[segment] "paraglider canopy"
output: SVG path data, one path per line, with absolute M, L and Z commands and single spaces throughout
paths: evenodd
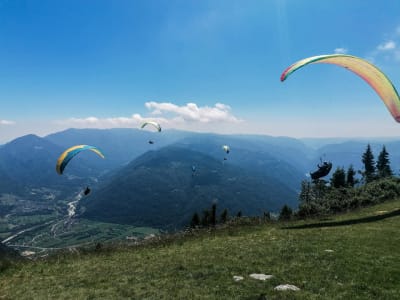
M 150 125 L 154 127 L 158 132 L 161 132 L 161 127 L 159 123 L 152 121 L 146 121 L 148 122 L 144 122 L 141 126 L 142 129 L 148 125 Z
M 328 175 L 332 167 L 332 163 L 330 162 L 325 161 L 320 165 L 321 164 L 316 165 L 318 166 L 318 170 L 315 171 L 310 173 L 312 179 L 315 180 L 316 180 L 323 177 Z
M 298 61 L 287 68 L 281 75 L 281 81 L 285 81 L 292 73 L 301 68 L 308 65 L 321 63 L 332 64 L 342 67 L 354 73 L 363 79 L 372 87 L 382 100 L 393 117 L 398 122 L 400 122 L 400 98 L 395 87 L 385 74 L 373 64 L 361 58 L 354 56 L 343 54 L 332 54 L 328 55 L 322 55 L 310 57 Z
M 104 159 L 104 156 L 102 152 L 97 148 L 93 146 L 87 145 L 78 145 L 71 147 L 64 151 L 59 157 L 56 164 L 56 169 L 57 173 L 61 175 L 63 172 L 65 168 L 72 158 L 73 158 L 82 151 L 89 150 L 95 153 L 100 157 Z
M 223 151 L 225 151 L 228 155 L 230 151 L 230 147 L 227 145 L 223 145 L 222 147 Z

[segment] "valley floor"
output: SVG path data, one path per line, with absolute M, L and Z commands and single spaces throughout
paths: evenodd
M 147 245 L 132 247 L 123 246 L 86 253 L 62 254 L 45 259 L 16 262 L 0 273 L 0 299 L 258 299 L 262 294 L 268 299 L 400 299 L 400 201 L 397 200 L 323 220 L 296 221 L 285 223 L 266 223 L 255 225 L 237 225 L 213 231 L 202 231 L 190 237 L 175 239 L 171 242 L 159 242 Z M 291 284 L 299 287 L 300 291 L 278 291 L 273 288 L 281 284 Z M 271 279 L 261 281 L 248 277 L 253 273 L 273 275 Z M 243 276 L 243 280 L 236 282 L 232 276 Z

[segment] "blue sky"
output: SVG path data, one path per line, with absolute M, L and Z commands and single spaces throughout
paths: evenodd
M 400 136 L 400 124 L 395 122 L 378 96 L 362 79 L 344 69 L 329 65 L 313 65 L 298 71 L 282 84 L 279 79 L 283 70 L 292 63 L 305 57 L 342 51 L 370 60 L 386 73 L 400 91 L 400 0 L 343 0 L 327 1 L 315 0 L 217 1 L 163 0 L 123 1 L 73 1 L 4 1 L 0 1 L 0 144 L 23 134 L 34 133 L 41 135 L 71 127 L 83 128 L 138 127 L 143 120 L 152 119 L 159 120 L 163 127 L 200 131 L 213 131 L 223 133 L 253 133 L 299 137 Z

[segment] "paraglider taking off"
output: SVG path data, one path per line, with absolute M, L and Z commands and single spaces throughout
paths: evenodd
M 387 76 L 375 66 L 367 61 L 358 57 L 344 54 L 333 54 L 329 55 L 325 55 L 315 56 L 303 59 L 295 63 L 286 69 L 282 74 L 280 79 L 282 82 L 291 74 L 297 70 L 309 64 L 321 63 L 334 64 L 345 68 L 353 72 L 365 80 L 376 92 L 380 97 L 396 121 L 400 123 L 400 98 L 394 86 Z
M 321 164 L 322 165 L 318 164 L 318 170 L 315 171 L 310 173 L 311 178 L 314 180 L 324 177 L 328 175 L 332 167 L 332 163 L 326 161 Z
M 57 161 L 56 165 L 56 169 L 57 173 L 61 175 L 63 172 L 66 166 L 72 158 L 82 151 L 86 150 L 90 150 L 94 152 L 99 156 L 102 158 L 105 158 L 101 151 L 97 148 L 93 146 L 87 145 L 77 145 L 72 147 L 71 147 L 64 151 L 60 156 Z

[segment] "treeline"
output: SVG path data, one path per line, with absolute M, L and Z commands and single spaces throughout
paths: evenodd
M 363 165 L 363 170 L 356 171 L 351 164 L 346 170 L 344 167 L 337 167 L 329 181 L 322 179 L 313 180 L 312 182 L 305 180 L 301 182 L 301 191 L 299 195 L 299 207 L 296 212 L 292 212 L 286 205 L 281 209 L 280 219 L 289 219 L 293 217 L 303 218 L 311 216 L 325 215 L 349 210 L 382 202 L 400 196 L 400 178 L 395 177 L 390 165 L 389 154 L 384 146 L 379 154 L 376 163 L 373 153 L 369 144 L 366 149 L 361 158 Z M 357 178 L 358 174 L 362 178 Z
M 217 209 L 217 203 L 213 202 L 210 209 L 204 209 L 202 214 L 195 212 L 192 217 L 190 224 L 190 228 L 201 228 L 214 227 L 218 225 L 224 224 L 228 222 L 242 217 L 242 212 L 238 211 L 234 216 L 230 216 L 227 208 L 223 209 L 221 213 L 218 214 Z M 264 211 L 264 218 L 270 218 L 270 214 Z
M 283 206 L 278 216 L 278 220 L 289 220 L 293 218 L 305 218 L 315 216 L 322 216 L 352 210 L 357 208 L 379 203 L 399 197 L 400 197 L 400 178 L 395 176 L 390 165 L 389 154 L 384 145 L 376 160 L 369 144 L 361 157 L 363 165 L 363 170 L 357 170 L 351 165 L 346 168 L 342 167 L 337 167 L 333 173 L 329 181 L 324 179 L 308 180 L 301 181 L 301 190 L 299 196 L 299 205 L 297 210 L 293 210 L 290 206 L 286 205 Z M 206 209 L 200 214 L 195 212 L 191 220 L 190 227 L 194 228 L 205 227 L 213 227 L 241 217 L 240 211 L 235 215 L 230 217 L 226 208 L 219 214 L 217 214 L 217 206 L 215 202 L 210 209 Z M 276 219 L 268 212 L 264 212 L 264 216 L 259 218 L 266 220 Z

